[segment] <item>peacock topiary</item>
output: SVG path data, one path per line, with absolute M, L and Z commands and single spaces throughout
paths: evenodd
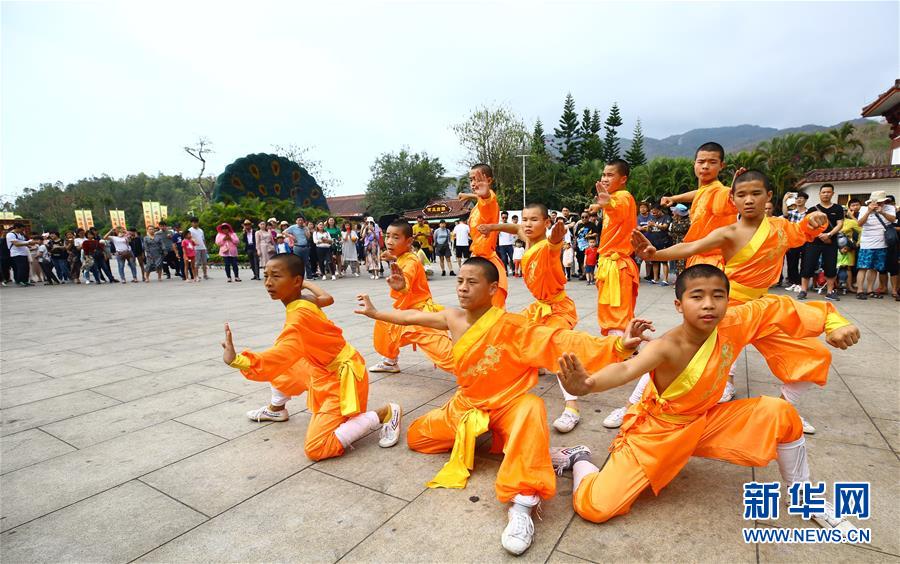
M 216 203 L 228 199 L 237 201 L 244 197 L 273 198 L 292 200 L 297 207 L 312 207 L 328 210 L 327 202 L 322 189 L 306 170 L 293 161 L 273 154 L 257 153 L 240 158 L 229 164 L 217 178 L 212 198 Z

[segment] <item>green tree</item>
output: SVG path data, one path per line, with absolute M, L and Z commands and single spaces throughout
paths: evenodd
M 531 155 L 547 155 L 545 143 L 543 126 L 539 117 L 535 123 L 535 124 L 531 139 Z
M 580 154 L 580 147 L 581 143 L 578 116 L 575 110 L 575 103 L 572 95 L 569 92 L 565 98 L 563 112 L 559 121 L 559 127 L 553 129 L 556 137 L 556 144 L 561 156 L 560 160 L 567 165 L 572 166 L 579 164 L 581 159 Z
M 603 149 L 604 161 L 608 162 L 619 158 L 620 152 L 616 128 L 622 125 L 622 121 L 617 103 L 613 103 L 608 116 L 605 122 L 605 137 L 603 145 Z
M 368 184 L 366 195 L 367 206 L 375 217 L 391 214 L 401 213 L 407 210 L 424 207 L 427 203 L 443 194 L 445 185 L 442 179 L 445 170 L 439 159 L 429 157 L 426 152 L 411 154 L 405 148 L 398 153 L 385 153 L 379 156 L 371 167 L 372 177 Z
M 592 114 L 588 109 L 584 109 L 582 117 L 581 134 L 583 140 L 581 148 L 582 152 L 582 161 L 591 161 L 603 159 L 603 143 L 599 136 L 599 133 L 601 128 L 599 114 L 595 109 Z
M 523 121 L 518 115 L 504 106 L 481 106 L 472 112 L 464 122 L 451 126 L 467 154 L 461 164 L 467 167 L 479 162 L 487 163 L 493 168 L 495 177 L 495 188 L 499 191 L 521 181 L 521 172 L 517 169 L 515 156 L 528 147 L 530 140 Z
M 635 126 L 632 143 L 628 151 L 626 152 L 625 159 L 632 167 L 640 166 L 646 163 L 646 156 L 644 152 L 644 137 L 642 131 L 640 118 L 638 119 Z

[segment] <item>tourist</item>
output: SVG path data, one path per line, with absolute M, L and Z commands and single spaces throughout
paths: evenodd
M 219 253 L 223 258 L 228 283 L 232 282 L 231 270 L 233 270 L 235 282 L 241 282 L 239 275 L 237 258 L 239 241 L 237 236 L 233 231 L 231 225 L 227 223 L 222 223 L 217 228 L 216 243 L 219 247 Z
M 244 251 L 248 258 L 250 268 L 253 273 L 251 280 L 260 280 L 260 271 L 259 256 L 257 252 L 256 241 L 256 235 L 253 229 L 252 223 L 249 219 L 245 219 L 242 224 L 243 229 L 240 238 L 241 242 L 244 246 Z
M 317 223 L 313 238 L 316 249 L 317 260 L 323 281 L 330 272 L 332 280 L 336 280 L 336 276 L 332 260 L 332 251 L 333 239 L 326 230 L 323 222 Z
M 125 230 L 121 227 L 115 227 L 110 229 L 103 238 L 111 242 L 114 247 L 121 283 L 127 283 L 125 276 L 125 265 L 128 264 L 132 274 L 132 283 L 138 283 L 134 254 L 131 249 Z
M 471 257 L 470 248 L 470 229 L 467 223 L 463 221 L 458 221 L 452 232 L 452 240 L 455 248 L 455 252 L 458 268 L 461 268 L 462 261 Z
M 447 226 L 446 220 L 440 220 L 438 229 L 434 230 L 433 235 L 435 260 L 440 262 L 442 276 L 446 276 L 446 271 L 450 270 L 450 276 L 455 276 L 452 265 L 452 259 L 450 246 L 451 240 L 451 233 Z
M 198 267 L 196 264 L 196 255 L 197 257 L 196 245 L 193 239 L 193 233 L 190 228 L 184 231 L 181 243 L 184 260 L 183 270 L 186 276 L 185 281 L 190 283 L 200 281 Z M 189 272 L 190 277 L 187 278 Z
M 682 242 L 691 225 L 688 207 L 683 204 L 676 204 L 669 209 L 672 213 L 668 231 L 670 240 L 670 244 L 674 245 Z M 679 259 L 674 261 L 670 261 L 670 269 L 677 277 L 685 268 L 686 259 Z
M 190 231 L 196 255 L 193 264 L 195 264 L 197 269 L 202 269 L 202 275 L 204 280 L 210 279 L 207 272 L 208 258 L 208 250 L 205 244 L 205 234 L 202 228 L 199 227 L 199 219 L 196 217 L 190 217 L 191 226 L 188 231 Z M 195 278 L 199 279 L 200 273 L 195 271 Z
M 259 261 L 259 267 L 264 270 L 267 263 L 275 254 L 275 247 L 274 249 L 275 239 L 272 231 L 270 228 L 271 223 L 261 221 L 258 225 L 258 229 L 255 234 L 255 243 Z
M 349 266 L 351 273 L 356 277 L 360 277 L 359 260 L 357 252 L 357 243 L 359 239 L 359 235 L 352 227 L 350 222 L 344 221 L 341 234 L 342 258 L 344 267 Z
M 326 232 L 328 233 L 332 240 L 332 262 L 333 272 L 335 272 L 341 277 L 343 277 L 341 230 L 337 226 L 335 218 L 329 217 L 326 222 L 325 227 Z
M 151 272 L 156 272 L 158 281 L 161 281 L 163 272 L 163 260 L 165 253 L 163 244 L 164 239 L 156 236 L 158 231 L 155 227 L 149 226 L 143 239 L 143 243 L 145 255 L 145 282 L 149 282 Z

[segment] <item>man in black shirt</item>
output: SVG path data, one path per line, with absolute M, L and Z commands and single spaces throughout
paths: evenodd
M 824 272 L 827 282 L 827 291 L 826 300 L 840 301 L 835 289 L 835 284 L 837 273 L 837 235 L 843 226 L 844 210 L 842 206 L 832 203 L 834 188 L 832 184 L 823 184 L 820 188 L 819 193 L 820 203 L 807 212 L 820 211 L 827 215 L 829 223 L 827 229 L 815 239 L 805 247 L 801 262 L 801 290 L 796 299 L 801 300 L 806 299 L 810 276 L 814 276 L 821 258 Z

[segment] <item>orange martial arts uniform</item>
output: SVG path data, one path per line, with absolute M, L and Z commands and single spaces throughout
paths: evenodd
M 826 229 L 826 224 L 815 230 L 809 226 L 807 216 L 800 223 L 792 223 L 781 217 L 764 217 L 756 232 L 744 248 L 740 249 L 725 265 L 724 269 L 730 283 L 729 305 L 734 306 L 768 295 L 768 289 L 779 280 L 786 251 L 812 240 Z M 795 339 L 773 326 L 762 331 L 751 342 L 764 357 L 772 373 L 785 383 L 798 382 L 812 382 L 820 386 L 825 386 L 832 353 L 816 338 Z
M 596 285 L 598 289 L 598 308 L 597 315 L 601 333 L 605 335 L 611 330 L 623 331 L 628 323 L 634 316 L 634 311 L 639 285 L 639 274 L 637 265 L 631 257 L 633 250 L 631 239 L 632 232 L 637 226 L 637 214 L 634 199 L 630 193 L 623 189 L 612 193 L 610 203 L 603 208 L 603 224 L 598 249 L 598 260 L 595 272 Z
M 411 344 L 416 345 L 440 368 L 449 372 L 453 371 L 452 342 L 447 332 L 421 326 L 402 326 L 376 320 L 374 327 L 374 349 L 385 358 L 396 359 L 401 347 Z M 397 258 L 397 263 L 403 274 L 406 286 L 401 292 L 391 289 L 390 295 L 394 300 L 393 309 L 404 310 L 416 310 L 430 312 L 441 311 L 443 307 L 433 302 L 425 271 L 419 259 L 410 251 Z
M 609 448 L 611 454 L 602 470 L 585 476 L 573 496 L 573 505 L 578 514 L 589 521 L 603 522 L 615 516 L 627 513 L 641 492 L 649 486 L 656 495 L 678 474 L 692 456 L 717 459 L 744 466 L 764 466 L 776 457 L 776 445 L 797 440 L 802 436 L 802 424 L 796 411 L 787 401 L 766 396 L 717 404 L 727 380 L 728 369 L 739 349 L 773 325 L 795 338 L 809 337 L 849 324 L 837 314 L 831 304 L 820 302 L 801 304 L 782 296 L 767 296 L 727 310 L 723 319 L 685 368 L 661 394 L 657 389 L 654 375 L 646 386 L 640 402 L 631 406 L 625 416 L 619 433 Z
M 312 416 L 306 435 L 305 451 L 308 458 L 317 460 L 338 456 L 344 453 L 344 448 L 334 433 L 335 429 L 353 416 L 366 411 L 368 394 L 368 377 L 363 357 L 343 339 L 342 330 L 329 320 L 318 306 L 304 299 L 297 299 L 286 306 L 286 321 L 272 348 L 258 353 L 246 350 L 239 354 L 231 365 L 239 369 L 247 379 L 270 382 L 272 386 L 285 395 L 294 396 L 307 392 L 307 404 Z
M 565 293 L 566 278 L 560 259 L 562 244 L 551 244 L 549 240 L 544 239 L 528 248 L 521 260 L 521 266 L 526 286 L 536 300 L 520 313 L 533 322 L 541 325 L 571 329 L 577 324 L 578 319 L 574 302 Z
M 592 336 L 582 332 L 535 325 L 521 315 L 507 312 L 494 306 L 475 322 L 453 346 L 456 376 L 459 389 L 443 407 L 428 412 L 410 425 L 407 437 L 409 447 L 418 452 L 433 454 L 452 450 L 450 460 L 428 485 L 432 487 L 464 488 L 474 463 L 475 442 L 478 435 L 490 429 L 493 435 L 492 453 L 505 453 L 494 484 L 499 501 L 509 501 L 518 494 L 539 496 L 546 500 L 556 492 L 556 477 L 551 464 L 549 438 L 545 407 L 542 399 L 527 392 L 538 383 L 538 368 L 552 369 L 563 352 L 574 352 L 593 370 L 631 356 L 632 351 L 624 350 L 619 338 Z
M 479 197 L 476 205 L 472 210 L 469 217 L 470 237 L 470 250 L 472 255 L 481 257 L 489 260 L 497 267 L 499 274 L 498 290 L 495 294 L 492 301 L 493 305 L 501 308 L 505 307 L 508 291 L 508 284 L 506 267 L 496 253 L 497 242 L 499 234 L 496 230 L 485 235 L 479 232 L 477 226 L 484 224 L 499 224 L 499 204 L 495 194 L 492 189 L 488 198 L 484 199 Z
M 731 189 L 725 186 L 720 181 L 716 180 L 711 183 L 699 187 L 691 204 L 689 214 L 691 224 L 682 242 L 690 242 L 701 239 L 717 228 L 734 223 L 737 219 L 737 210 L 731 198 Z M 689 257 L 685 263 L 686 268 L 696 264 L 709 264 L 721 269 L 724 265 L 724 260 L 720 251 L 714 250 L 706 253 Z

